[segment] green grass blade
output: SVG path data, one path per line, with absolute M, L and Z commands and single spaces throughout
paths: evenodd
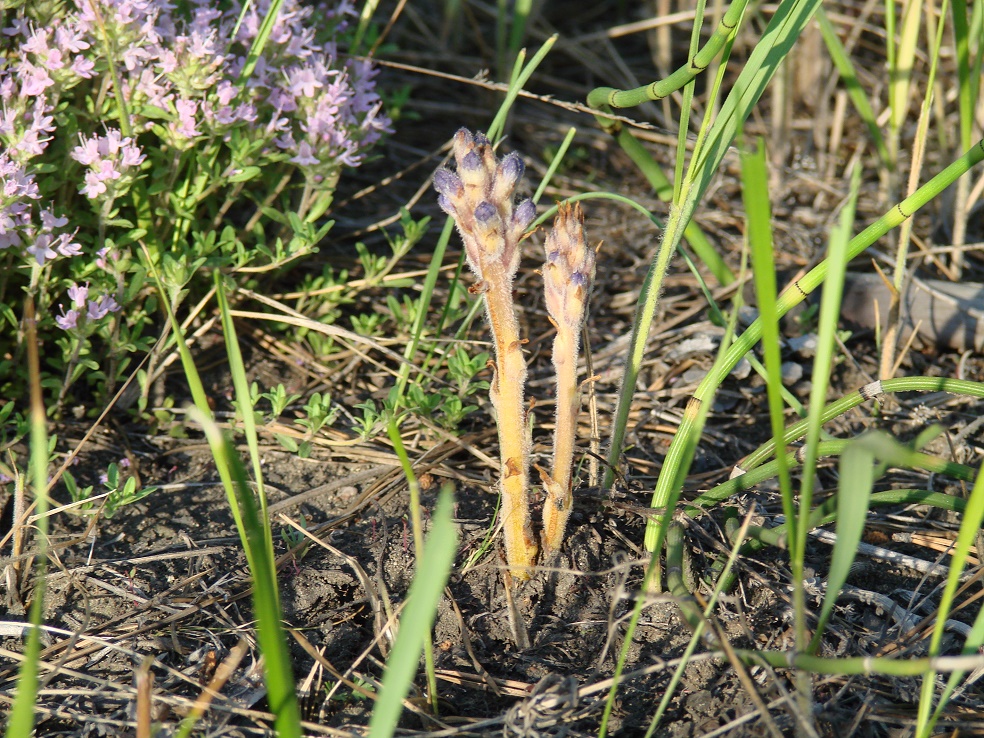
M 415 576 L 425 573 L 420 567 L 424 557 L 424 541 L 420 487 L 402 440 L 396 418 L 391 418 L 387 426 L 387 431 L 407 480 L 410 499 L 410 515 L 417 566 Z M 434 712 L 438 713 L 438 697 L 432 645 L 430 638 L 424 640 L 425 666 L 431 705 Z
M 200 424 L 206 436 L 217 468 L 225 468 L 230 476 L 236 501 L 241 511 L 244 528 L 243 533 L 248 542 L 246 550 L 253 582 L 253 601 L 257 627 L 257 641 L 264 660 L 264 678 L 267 689 L 268 708 L 275 716 L 275 730 L 280 738 L 301 738 L 300 713 L 286 638 L 281 622 L 275 561 L 267 547 L 264 532 L 265 525 L 249 485 L 242 462 L 235 448 L 210 417 L 190 407 L 189 416 Z
M 816 353 L 812 370 L 807 423 L 807 432 L 796 523 L 791 529 L 796 533 L 791 539 L 789 551 L 793 596 L 795 642 L 797 651 L 804 651 L 808 643 L 805 580 L 804 572 L 807 540 L 818 449 L 822 427 L 822 417 L 836 345 L 836 335 L 848 258 L 848 246 L 853 225 L 856 203 L 860 182 L 860 168 L 856 167 L 852 179 L 849 199 L 840 216 L 838 224 L 831 232 L 828 252 L 829 274 L 824 286 L 820 310 Z M 801 709 L 810 709 L 812 701 L 812 684 L 805 674 L 797 673 L 796 685 Z
M 510 58 L 514 58 L 518 55 L 526 36 L 526 27 L 533 9 L 533 4 L 532 0 L 516 0 L 513 4 L 510 28 L 508 49 Z
M 674 164 L 674 186 L 672 202 L 679 203 L 684 179 L 685 166 L 687 159 L 687 139 L 689 134 L 696 77 L 692 77 L 681 87 L 682 99 L 677 127 L 677 140 Z M 693 66 L 695 58 L 698 52 L 706 6 L 705 0 L 696 0 L 694 21 L 692 25 L 687 67 L 689 72 L 694 71 Z M 705 115 L 702 125 L 707 123 L 711 116 L 711 111 L 714 107 L 713 102 L 718 99 L 719 88 L 711 88 Z M 735 29 L 729 29 L 725 40 L 731 36 Z M 708 66 L 717 57 L 716 52 L 708 62 Z M 719 21 L 717 31 L 724 31 Z M 717 39 L 712 35 L 717 46 Z
M 24 656 L 18 677 L 16 694 L 7 721 L 6 738 L 19 738 L 32 735 L 34 726 L 34 708 L 39 684 L 38 671 L 41 644 L 40 640 L 47 567 L 48 537 L 48 447 L 47 420 L 42 393 L 34 301 L 29 295 L 25 307 L 25 344 L 27 352 L 30 387 L 30 455 L 29 459 L 31 482 L 36 501 L 38 549 L 35 561 L 35 585 L 28 620 L 32 627 L 28 630 Z M 15 521 L 15 525 L 22 525 L 24 521 Z
M 966 672 L 961 669 L 952 673 L 945 686 L 933 715 L 929 721 L 927 733 L 931 735 L 942 713 Z M 979 654 L 981 648 L 984 644 L 984 608 L 980 608 L 968 635 L 961 653 L 968 656 Z
M 487 135 L 490 140 L 494 141 L 501 135 L 512 106 L 522 89 L 529 80 L 536 69 L 550 51 L 558 38 L 556 34 L 546 40 L 530 60 L 516 76 L 510 85 L 505 98 L 490 126 Z
M 252 465 L 253 474 L 260 503 L 262 520 L 267 522 L 264 526 L 269 554 L 273 555 L 272 531 L 268 522 L 267 503 L 263 479 L 261 458 L 253 404 L 250 397 L 250 389 L 234 323 L 230 311 L 221 273 L 217 270 L 215 274 L 215 285 L 225 344 L 235 391 L 235 402 L 241 416 Z
M 155 283 L 176 343 L 185 376 L 195 407 L 204 416 L 211 419 L 212 415 L 204 387 L 188 346 L 180 323 L 177 319 L 167 291 L 162 282 L 157 268 L 150 260 L 145 248 L 144 253 L 149 266 L 148 270 Z M 233 490 L 233 483 L 228 467 L 216 465 L 219 474 L 246 554 L 250 557 L 249 542 L 246 537 L 242 517 Z
M 910 196 L 898 204 L 852 239 L 848 247 L 849 258 L 854 258 L 893 228 L 906 220 L 971 168 L 984 160 L 984 139 L 977 144 Z M 757 318 L 730 348 L 724 361 L 715 365 L 695 391 L 690 403 L 695 409 L 709 400 L 726 375 L 758 341 L 762 334 L 762 322 Z M 671 463 L 679 463 L 683 445 L 690 443 L 696 419 L 693 414 L 686 412 L 670 446 L 653 495 L 652 506 L 660 510 L 675 503 L 675 495 L 679 493 L 674 487 L 678 471 Z M 808 274 L 789 285 L 779 296 L 776 307 L 780 317 L 804 300 L 825 278 L 830 264 L 825 260 L 812 269 Z M 621 406 L 631 401 L 631 393 L 625 398 L 626 383 L 633 384 L 638 370 L 629 365 L 623 385 L 613 438 L 621 423 L 623 436 L 627 413 Z M 647 547 L 655 544 L 663 515 L 657 514 L 647 527 Z M 620 449 L 622 436 L 616 440 Z M 887 380 L 878 386 L 888 385 Z
M 699 152 L 695 150 L 682 203 L 671 211 L 661 246 L 642 287 L 643 295 L 635 316 L 629 357 L 627 361 L 614 420 L 608 458 L 609 466 L 603 484 L 610 487 L 621 451 L 635 386 L 669 258 L 683 234 L 683 228 L 691 219 L 698 202 L 706 190 L 737 131 L 761 95 L 772 76 L 819 4 L 821 0 L 789 0 L 781 4 L 769 23 L 760 43 L 756 46 L 723 106 L 721 112 L 708 134 L 707 145 Z M 676 458 L 667 458 L 662 471 L 676 479 L 681 471 L 671 466 L 681 461 L 678 450 Z M 660 491 L 660 499 L 653 504 L 664 507 L 671 503 L 671 492 L 669 488 Z M 647 537 L 647 545 L 655 545 L 655 533 L 651 524 Z
M 775 269 L 767 170 L 764 147 L 759 139 L 754 153 L 741 152 L 743 202 L 746 210 L 747 236 L 750 247 L 758 308 L 763 327 L 763 351 L 765 363 L 768 404 L 773 438 L 782 438 L 784 431 L 784 410 L 782 392 L 779 318 L 776 310 L 777 284 Z M 787 520 L 793 520 L 795 513 L 792 487 L 785 453 L 776 456 L 783 509 Z
M 555 155 L 550 162 L 546 172 L 535 192 L 532 198 L 534 203 L 538 203 L 541 198 L 544 191 L 548 185 L 567 152 L 576 134 L 577 128 L 570 127 Z
M 889 68 L 889 84 L 888 95 L 891 114 L 889 121 L 890 130 L 896 135 L 905 121 L 910 103 L 909 98 L 919 34 L 923 12 L 923 0 L 911 0 L 905 4 L 902 22 L 901 34 L 894 59 Z
M 835 341 L 848 259 L 848 244 L 853 224 L 858 191 L 860 183 L 860 168 L 855 168 L 852 178 L 850 195 L 847 203 L 841 212 L 838 225 L 831 231 L 828 261 L 830 267 L 827 280 L 824 285 L 819 318 L 817 348 L 813 365 L 806 431 L 805 454 L 799 503 L 801 524 L 796 536 L 797 544 L 805 544 L 808 513 L 811 507 L 813 486 L 815 477 L 817 453 L 823 422 L 823 414 L 836 345 Z M 793 552 L 793 579 L 802 581 L 802 568 L 805 549 L 799 545 Z
M 379 697 L 374 709 L 369 728 L 372 738 L 388 738 L 393 735 L 402 712 L 402 701 L 407 694 L 417 668 L 424 641 L 429 638 L 440 600 L 454 561 L 457 548 L 457 535 L 452 520 L 453 497 L 449 485 L 445 485 L 440 494 L 436 508 L 431 518 L 431 533 L 426 543 L 418 571 L 427 573 L 415 576 L 411 585 L 396 641 L 391 652 Z
M 956 542 L 952 550 L 948 576 L 937 612 L 935 625 L 929 646 L 929 657 L 934 658 L 939 655 L 945 624 L 950 612 L 970 550 L 975 544 L 984 520 L 984 473 L 979 472 L 976 482 L 967 501 L 967 507 L 962 518 Z M 936 683 L 936 670 L 924 675 L 919 705 L 916 733 L 917 738 L 926 738 L 931 734 L 932 724 L 930 712 Z M 941 700 L 940 709 L 945 705 Z
M 263 21 L 247 55 L 244 65 L 240 72 L 237 82 L 239 86 L 244 86 L 251 76 L 260 57 L 269 39 L 284 0 L 271 0 Z
M 982 57 L 984 46 L 980 36 L 981 4 L 979 0 L 973 3 L 976 14 L 968 10 L 967 0 L 953 0 L 952 4 L 954 43 L 958 77 L 958 102 L 960 117 L 960 140 L 963 148 L 968 147 L 972 141 L 973 117 L 979 91 Z M 976 49 L 971 46 L 971 39 L 976 39 Z M 971 23 L 975 16 L 977 21 L 976 27 Z
M 351 45 L 351 49 L 352 53 L 358 53 L 363 39 L 374 16 L 378 7 L 379 0 L 365 0 L 359 15 L 359 20 L 354 39 Z

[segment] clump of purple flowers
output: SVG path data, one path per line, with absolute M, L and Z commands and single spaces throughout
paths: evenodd
M 59 304 L 61 315 L 55 317 L 55 321 L 59 328 L 67 331 L 79 328 L 79 320 L 98 321 L 110 313 L 116 313 L 122 308 L 111 295 L 102 295 L 94 299 L 89 299 L 89 284 L 81 285 L 73 283 L 67 290 L 68 296 L 71 300 L 71 308 L 67 312 L 63 305 Z
M 182 18 L 168 0 L 80 0 L 77 10 L 33 19 L 25 9 L 3 30 L 5 52 L 0 59 L 0 140 L 10 161 L 25 168 L 18 175 L 30 181 L 32 169 L 58 134 L 53 113 L 64 102 L 81 112 L 88 102 L 101 107 L 94 112 L 108 120 L 104 131 L 98 122 L 75 146 L 71 157 L 86 167 L 82 192 L 90 199 L 103 201 L 126 192 L 126 177 L 134 178 L 145 160 L 141 146 L 154 146 L 170 158 L 198 143 L 219 141 L 236 145 L 229 177 L 246 167 L 287 160 L 315 178 L 334 182 L 342 166 L 359 166 L 371 146 L 390 128 L 373 81 L 375 69 L 363 59 L 340 60 L 335 38 L 318 41 L 311 23 L 315 8 L 295 0 L 285 1 L 267 47 L 247 78 L 240 77 L 270 1 L 254 2 L 237 28 L 242 6 L 234 0 L 225 11 L 216 10 L 210 0 L 192 0 L 189 19 Z M 319 11 L 318 21 L 341 30 L 354 11 L 348 0 L 333 9 Z M 23 213 L 23 194 L 2 205 L 4 217 Z M 107 127 L 118 108 L 129 112 L 123 132 Z M 105 84 L 110 66 L 117 72 L 118 84 Z M 241 141 L 248 129 L 251 139 L 247 152 Z M 0 249 L 12 245 L 9 239 L 0 242 Z M 81 127 L 81 115 L 70 122 Z
M 20 294 L 19 280 L 35 298 L 41 323 L 91 341 L 101 320 L 107 326 L 102 339 L 132 349 L 146 345 L 130 334 L 119 344 L 120 331 L 149 319 L 139 311 L 150 290 L 133 289 L 131 281 L 144 279 L 147 266 L 136 246 L 151 233 L 184 275 L 193 275 L 203 262 L 203 243 L 212 266 L 241 266 L 253 259 L 282 260 L 314 248 L 323 231 L 277 232 L 276 243 L 266 244 L 263 207 L 289 183 L 276 202 L 281 211 L 293 208 L 306 228 L 326 207 L 343 168 L 360 166 L 372 146 L 391 128 L 374 85 L 375 67 L 368 61 L 342 56 L 337 45 L 355 12 L 350 0 L 325 8 L 300 0 L 284 0 L 263 53 L 251 61 L 249 56 L 270 5 L 270 0 L 253 1 L 243 13 L 243 0 L 174 2 L 167 0 L 78 0 L 74 3 L 27 3 L 6 14 L 0 34 L 0 294 Z M 254 209 L 239 216 L 246 228 L 215 233 L 230 210 Z M 114 253 L 111 269 L 97 254 Z M 78 357 L 79 347 L 65 348 L 65 356 Z M 11 389 L 0 375 L 0 396 Z
M 71 158 L 88 168 L 79 191 L 91 200 L 112 201 L 120 194 L 125 194 L 146 157 L 130 137 L 122 137 L 118 130 L 108 130 L 105 136 L 94 135 L 89 138 L 82 137 L 80 145 L 76 146 L 71 153 Z

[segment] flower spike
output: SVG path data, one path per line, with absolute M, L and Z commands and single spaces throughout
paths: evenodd
M 577 367 L 580 344 L 580 331 L 585 318 L 588 299 L 595 272 L 595 252 L 587 246 L 583 227 L 584 216 L 579 204 L 562 203 L 544 245 L 546 261 L 542 270 L 545 284 L 545 300 L 549 316 L 557 331 L 554 341 L 552 358 L 556 373 L 557 390 L 552 469 L 550 475 L 538 468 L 546 493 L 543 515 L 542 541 L 546 552 L 560 550 L 573 501 L 572 490 L 572 469 L 580 396 L 577 381 Z
M 526 420 L 524 389 L 527 372 L 512 295 L 513 280 L 519 265 L 520 245 L 526 228 L 535 216 L 535 206 L 528 199 L 514 206 L 514 194 L 526 168 L 518 154 L 509 154 L 499 162 L 486 135 L 460 129 L 453 139 L 453 151 L 457 166 L 456 174 L 444 168 L 435 173 L 434 180 L 441 208 L 454 218 L 465 247 L 467 260 L 480 285 L 493 338 L 495 357 L 490 395 L 496 413 L 500 453 L 500 486 L 507 561 L 513 578 L 527 580 L 538 555 L 538 544 L 532 528 L 529 509 L 530 430 Z

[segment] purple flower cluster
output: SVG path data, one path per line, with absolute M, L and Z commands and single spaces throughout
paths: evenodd
M 81 143 L 70 153 L 72 158 L 88 168 L 84 182 L 78 190 L 91 200 L 112 200 L 117 196 L 124 193 L 135 178 L 138 168 L 146 158 L 130 137 L 122 137 L 119 131 L 109 130 L 105 136 L 80 137 Z
M 68 224 L 68 219 L 56 216 L 52 210 L 40 206 L 41 195 L 35 179 L 6 152 L 0 153 L 0 250 L 22 247 L 26 255 L 33 259 L 39 267 L 59 256 L 73 256 L 81 253 L 81 246 L 74 241 L 75 233 L 58 232 Z
M 96 69 L 113 61 L 105 55 L 98 31 L 101 22 L 118 53 L 120 79 L 135 131 L 155 131 L 165 145 L 184 151 L 200 139 L 227 136 L 232 128 L 245 123 L 263 132 L 274 145 L 267 153 L 286 152 L 293 163 L 328 175 L 343 166 L 359 166 L 367 149 L 390 129 L 374 87 L 372 64 L 358 60 L 340 61 L 334 42 L 317 43 L 311 20 L 316 9 L 298 0 L 285 0 L 266 49 L 243 86 L 239 78 L 271 1 L 253 2 L 240 23 L 242 5 L 234 0 L 222 12 L 209 0 L 192 0 L 188 21 L 180 17 L 168 0 L 79 0 L 79 12 L 60 20 L 64 25 L 42 31 L 20 24 L 4 30 L 9 35 L 28 38 L 19 52 L 30 69 L 30 94 L 38 94 L 58 84 L 60 90 L 78 83 L 80 77 Z M 347 0 L 333 10 L 318 8 L 318 22 L 339 30 L 356 11 Z M 43 64 L 54 55 L 59 57 L 62 68 L 70 57 L 73 61 L 64 74 L 50 76 Z
M 458 172 L 440 168 L 434 175 L 434 186 L 439 194 L 438 201 L 440 207 L 454 218 L 464 242 L 469 265 L 479 279 L 485 279 L 485 272 L 490 266 L 500 269 L 510 282 L 519 267 L 520 252 L 519 243 L 536 214 L 535 204 L 528 197 L 515 204 L 514 193 L 525 172 L 525 165 L 517 153 L 508 154 L 502 160 L 498 159 L 488 138 L 482 133 L 471 134 L 466 128 L 458 130 L 452 142 Z
M 265 49 L 251 70 L 246 69 L 248 55 L 272 0 L 238 1 L 188 0 L 181 11 L 173 0 L 77 0 L 73 3 L 26 3 L 3 15 L 6 26 L 0 29 L 0 263 L 49 268 L 56 259 L 95 251 L 117 236 L 104 230 L 105 223 L 127 223 L 125 196 L 140 178 L 180 171 L 183 153 L 195 147 L 213 161 L 223 161 L 224 178 L 246 169 L 291 162 L 304 173 L 306 181 L 332 188 L 342 167 L 360 165 L 370 147 L 391 128 L 373 81 L 375 70 L 370 62 L 340 57 L 334 39 L 356 13 L 350 0 L 343 0 L 331 10 L 304 0 L 284 0 Z M 88 286 L 70 289 L 71 308 L 57 316 L 57 325 L 67 330 L 121 309 L 111 296 L 88 299 Z M 61 272 L 46 272 L 50 279 L 90 278 L 92 261 L 78 260 Z M 119 294 L 120 273 L 95 275 L 94 290 Z M 88 199 L 93 213 L 70 225 L 64 214 L 79 212 L 76 192 Z M 158 187 L 155 213 L 171 208 L 170 192 Z M 128 120 L 118 120 L 119 110 L 127 111 Z
M 110 313 L 118 312 L 121 307 L 114 298 L 108 295 L 102 295 L 95 299 L 89 299 L 90 288 L 88 283 L 81 285 L 74 283 L 68 290 L 68 295 L 72 301 L 70 310 L 66 311 L 63 305 L 59 304 L 62 313 L 54 319 L 56 324 L 65 331 L 80 328 L 79 319 L 96 321 L 100 320 Z

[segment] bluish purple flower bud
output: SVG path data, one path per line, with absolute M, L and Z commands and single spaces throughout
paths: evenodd
M 456 216 L 456 211 L 452 202 L 445 194 L 439 194 L 438 201 L 439 206 L 443 211 L 449 215 Z
M 588 275 L 579 271 L 574 271 L 570 277 L 570 282 L 576 287 L 585 287 L 589 285 L 590 280 Z
M 437 170 L 434 175 L 434 187 L 440 194 L 449 198 L 453 198 L 462 196 L 464 191 L 463 184 L 460 178 L 455 174 L 449 170 L 443 168 Z
M 514 226 L 524 230 L 532 223 L 536 216 L 536 206 L 531 199 L 524 199 L 515 206 L 512 218 Z
M 481 132 L 476 132 L 474 138 L 474 142 L 478 147 L 485 146 L 490 146 L 491 143 L 487 136 Z
M 504 178 L 513 185 L 522 177 L 525 171 L 525 165 L 521 157 L 517 153 L 513 152 L 504 157 L 499 166 L 498 176 Z
M 480 155 L 476 150 L 472 150 L 465 155 L 461 160 L 459 164 L 459 169 L 470 172 L 476 171 L 482 168 L 482 159 Z
M 483 201 L 476 207 L 474 215 L 479 224 L 487 224 L 494 218 L 497 216 L 497 211 L 494 205 L 487 201 Z
M 470 148 L 474 143 L 474 137 L 468 129 L 462 127 L 456 132 L 455 136 L 456 144 L 462 145 L 466 148 Z

